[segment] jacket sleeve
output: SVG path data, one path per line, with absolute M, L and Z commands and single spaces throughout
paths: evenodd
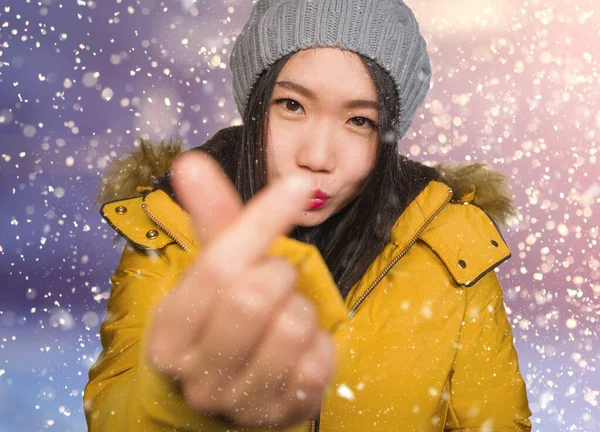
M 237 428 L 214 417 L 200 415 L 187 405 L 175 385 L 148 367 L 143 352 L 145 333 L 152 306 L 166 293 L 178 278 L 182 265 L 169 263 L 163 250 L 145 250 L 134 247 L 128 243 L 124 249 L 120 263 L 111 279 L 112 285 L 106 316 L 100 328 L 101 341 L 103 349 L 89 372 L 89 378 L 83 397 L 86 420 L 89 432 L 118 431 L 200 431 L 205 432 L 250 431 L 246 428 Z M 179 247 L 173 243 L 164 248 Z
M 486 431 L 503 432 L 528 432 L 532 429 L 529 417 L 532 413 L 529 408 L 525 383 L 520 373 L 517 354 L 513 344 L 513 334 L 504 308 L 502 288 L 494 271 L 491 271 L 472 287 L 466 288 L 467 304 L 456 357 L 450 380 L 450 402 L 445 431 L 478 432 Z

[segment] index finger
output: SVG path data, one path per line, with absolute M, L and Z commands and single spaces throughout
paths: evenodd
M 296 226 L 302 211 L 306 209 L 312 194 L 312 183 L 306 175 L 295 175 L 265 187 L 254 197 L 250 200 L 240 215 L 205 252 L 206 264 L 222 271 L 221 276 L 232 282 L 245 268 L 263 257 L 270 246 L 276 238 L 287 233 Z
M 242 201 L 237 191 L 220 166 L 212 157 L 202 152 L 191 153 L 187 152 L 178 157 L 172 167 L 173 183 L 176 193 L 186 211 L 191 217 L 192 223 L 197 237 L 203 247 L 209 243 L 242 212 Z

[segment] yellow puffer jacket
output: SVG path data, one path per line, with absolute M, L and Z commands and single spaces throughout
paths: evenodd
M 499 178 L 498 173 L 488 170 L 476 177 L 447 176 L 469 184 L 450 185 L 440 181 L 431 181 L 399 218 L 391 234 L 391 240 L 343 301 L 317 248 L 282 236 L 273 245 L 270 254 L 287 257 L 297 266 L 300 276 L 298 288 L 316 303 L 321 325 L 332 331 L 338 354 L 336 375 L 323 402 L 320 417 L 285 431 L 357 432 L 370 431 L 477 432 L 531 431 L 526 387 L 520 373 L 510 325 L 503 306 L 503 294 L 494 269 L 511 255 L 494 221 L 482 210 L 486 203 L 498 203 L 490 178 Z M 90 371 L 84 394 L 84 408 L 89 431 L 189 431 L 218 432 L 246 430 L 194 412 L 185 403 L 175 386 L 148 367 L 142 354 L 148 320 L 153 306 L 172 288 L 193 256 L 200 251 L 186 213 L 160 188 L 136 197 L 109 202 L 102 207 L 102 215 L 128 242 L 112 279 L 112 289 L 101 331 L 102 352 Z M 453 198 L 453 190 L 466 190 L 472 191 Z M 476 197 L 479 190 L 486 191 L 484 197 Z

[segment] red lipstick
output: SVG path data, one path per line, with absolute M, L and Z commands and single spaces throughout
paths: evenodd
M 329 198 L 329 196 L 324 192 L 319 189 L 317 189 L 314 193 L 313 197 L 310 201 L 309 206 L 310 209 L 314 209 L 319 208 L 326 204 Z

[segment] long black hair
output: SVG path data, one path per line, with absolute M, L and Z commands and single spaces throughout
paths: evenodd
M 379 144 L 377 150 L 374 167 L 356 198 L 340 211 L 319 225 L 312 227 L 296 227 L 289 237 L 317 246 L 342 294 L 345 298 L 354 284 L 358 282 L 369 266 L 390 240 L 391 230 L 400 214 L 421 190 L 432 180 L 440 178 L 435 169 L 407 158 L 397 151 L 398 135 L 394 128 L 397 115 L 397 93 L 392 77 L 373 60 L 360 56 L 377 90 L 379 108 L 378 135 Z M 235 148 L 234 154 L 202 146 L 221 161 L 245 203 L 267 184 L 267 165 L 266 150 L 269 107 L 276 79 L 293 53 L 278 60 L 261 75 L 254 86 L 245 111 L 241 130 L 231 148 Z

